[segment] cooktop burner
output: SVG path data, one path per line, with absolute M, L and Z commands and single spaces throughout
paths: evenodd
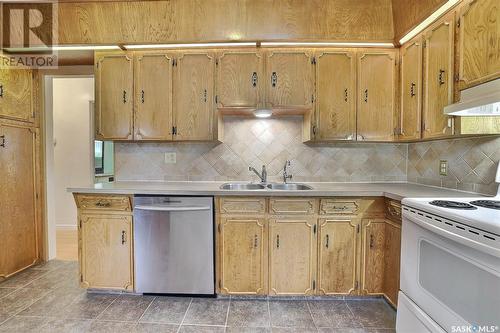
M 430 202 L 430 204 L 435 206 L 447 208 L 457 209 L 472 210 L 476 209 L 478 208 L 467 203 L 461 202 L 442 200 L 435 200 Z
M 490 200 L 477 200 L 470 202 L 470 203 L 476 206 L 487 208 L 500 210 L 500 201 Z

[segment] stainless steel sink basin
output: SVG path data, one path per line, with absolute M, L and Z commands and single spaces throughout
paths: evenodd
M 309 186 L 304 184 L 294 183 L 271 183 L 273 184 L 268 184 L 267 187 L 268 188 L 272 190 L 292 190 L 290 191 L 297 190 L 312 190 L 312 187 Z
M 261 190 L 266 188 L 265 185 L 260 184 L 248 183 L 226 183 L 220 186 L 220 188 L 224 190 Z

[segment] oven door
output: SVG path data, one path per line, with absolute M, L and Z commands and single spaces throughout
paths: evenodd
M 402 231 L 401 289 L 413 302 L 445 330 L 449 332 L 456 331 L 458 327 L 485 326 L 490 327 L 500 326 L 500 258 L 467 246 L 465 241 L 459 242 L 453 240 L 453 236 L 446 237 L 433 232 L 432 226 L 427 227 L 425 220 L 415 221 L 415 217 L 404 217 Z

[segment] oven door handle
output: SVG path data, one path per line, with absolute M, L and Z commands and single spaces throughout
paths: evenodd
M 179 206 L 157 205 L 137 205 L 133 207 L 136 210 L 150 211 L 171 212 L 193 211 L 202 211 L 209 210 L 212 208 L 209 206 Z

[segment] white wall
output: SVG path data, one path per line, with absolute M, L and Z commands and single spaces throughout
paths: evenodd
M 53 99 L 53 172 L 52 176 L 53 182 L 52 195 L 54 212 L 50 215 L 55 221 L 56 227 L 76 227 L 77 221 L 77 211 L 72 194 L 65 191 L 68 187 L 86 184 L 93 182 L 91 135 L 91 122 L 89 102 L 94 99 L 94 79 L 78 77 L 60 78 L 55 77 L 52 81 Z

